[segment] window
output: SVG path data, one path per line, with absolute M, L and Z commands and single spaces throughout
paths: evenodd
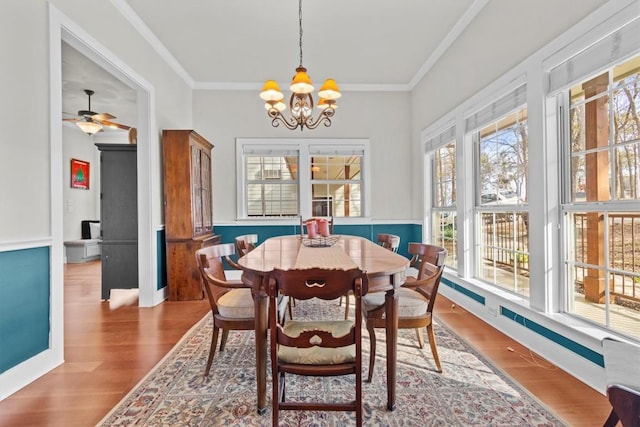
M 616 331 L 640 337 L 639 324 L 630 321 L 630 310 L 640 310 L 640 215 L 638 207 L 640 190 L 640 56 L 636 56 L 574 86 L 569 91 L 568 133 L 564 171 L 566 186 L 563 199 L 564 229 L 566 252 L 565 260 L 567 280 L 567 311 Z
M 527 110 L 525 106 L 516 111 L 503 116 L 478 130 L 474 135 L 476 150 L 476 277 L 482 280 L 529 298 L 529 246 L 527 192 L 528 178 L 528 143 Z
M 432 169 L 433 173 L 432 206 L 432 243 L 447 248 L 447 257 L 444 263 L 452 268 L 457 269 L 457 227 L 456 218 L 457 214 L 456 207 L 456 141 L 450 139 L 447 143 L 434 151 Z M 446 134 L 451 138 L 455 138 L 455 127 Z
M 357 217 L 362 217 L 362 199 L 361 195 L 362 179 L 362 168 L 363 150 L 354 150 L 347 148 L 337 148 L 331 149 L 313 146 L 310 153 L 312 211 L 312 216 Z
M 260 140 L 238 139 L 237 144 L 237 162 L 242 175 L 238 185 L 238 195 L 242 197 L 238 208 L 239 218 L 275 218 L 321 216 L 348 217 L 365 217 L 364 195 L 368 146 L 368 141 L 360 140 L 339 141 L 333 140 Z
M 297 175 L 298 157 L 283 152 L 281 156 L 260 154 L 256 151 L 245 156 L 245 164 L 247 188 L 246 195 L 247 216 L 252 217 L 291 217 L 299 215 L 298 206 L 298 179 Z

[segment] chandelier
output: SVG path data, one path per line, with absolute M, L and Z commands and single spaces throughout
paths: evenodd
M 266 102 L 265 107 L 272 122 L 272 127 L 278 127 L 281 123 L 291 130 L 300 128 L 301 132 L 304 128 L 315 129 L 321 122 L 327 127 L 331 126 L 331 119 L 334 115 L 337 107 L 336 99 L 342 96 L 334 79 L 327 79 L 318 92 L 319 100 L 317 107 L 320 111 L 317 118 L 313 119 L 314 100 L 312 94 L 314 88 L 305 68 L 302 63 L 303 56 L 302 47 L 302 0 L 299 0 L 299 55 L 300 61 L 290 85 L 290 89 L 292 93 L 289 101 L 290 117 L 286 119 L 283 114 L 287 107 L 283 101 L 284 96 L 275 80 L 267 80 L 259 96 Z

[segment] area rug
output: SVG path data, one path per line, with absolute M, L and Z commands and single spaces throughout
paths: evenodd
M 391 412 L 386 409 L 386 371 L 384 330 L 377 331 L 378 351 L 372 383 L 363 382 L 364 424 L 370 426 L 562 426 L 563 422 L 511 379 L 491 364 L 439 321 L 434 326 L 443 373 L 437 373 L 428 345 L 422 350 L 418 348 L 414 330 L 400 330 L 398 340 L 397 409 Z M 208 382 L 202 379 L 208 353 L 212 327 L 211 316 L 207 314 L 171 351 L 98 425 L 106 426 L 271 426 L 271 411 L 261 416 L 256 413 L 255 350 L 253 332 L 231 331 L 224 352 L 217 352 Z M 320 396 L 335 399 L 353 395 L 352 377 L 310 378 L 287 376 L 287 398 L 304 399 Z M 347 426 L 355 424 L 355 412 L 281 411 L 280 426 Z M 303 318 L 312 314 L 326 316 L 343 313 L 343 307 L 339 307 L 337 301 L 312 301 L 296 301 L 294 318 Z M 365 378 L 369 358 L 367 329 L 363 333 L 363 364 Z M 271 396 L 270 374 L 267 383 L 267 397 Z

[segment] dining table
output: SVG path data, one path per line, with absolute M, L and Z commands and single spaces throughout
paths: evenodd
M 257 412 L 263 415 L 267 409 L 267 361 L 268 299 L 266 291 L 266 276 L 275 268 L 287 270 L 313 268 L 342 269 L 359 268 L 367 273 L 369 281 L 369 292 L 385 292 L 386 316 L 387 410 L 395 411 L 398 315 L 397 310 L 398 305 L 396 289 L 404 282 L 405 272 L 409 266 L 408 259 L 383 247 L 364 237 L 348 235 L 335 235 L 310 239 L 302 235 L 287 235 L 269 238 L 239 259 L 238 263 L 242 271 L 242 281 L 252 289 L 255 311 L 255 340 L 256 360 Z

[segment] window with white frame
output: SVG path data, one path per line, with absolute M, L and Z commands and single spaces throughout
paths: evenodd
M 310 146 L 310 157 L 312 212 L 312 216 L 357 217 L 362 217 L 362 168 L 364 152 L 362 148 Z
M 241 199 L 238 208 L 239 218 L 280 218 L 304 216 L 364 217 L 365 213 L 364 202 L 366 169 L 368 148 L 368 141 L 362 140 L 274 140 L 237 139 L 237 166 L 242 179 L 238 180 L 238 195 Z
M 526 88 L 524 84 L 466 120 L 468 129 L 474 129 L 473 136 L 475 151 L 476 198 L 475 207 L 475 250 L 476 256 L 475 277 L 484 281 L 525 297 L 529 298 L 529 218 L 527 198 L 528 174 L 528 138 L 526 96 Z
M 295 217 L 299 215 L 298 190 L 298 150 L 287 150 L 281 149 L 269 150 L 247 147 L 243 154 L 246 188 L 244 199 L 247 217 Z
M 447 256 L 445 260 L 445 265 L 457 270 L 457 242 L 456 179 L 456 152 L 455 127 L 452 127 L 435 138 L 427 142 L 428 147 L 438 147 L 433 151 L 432 160 L 432 243 L 447 249 Z
M 602 326 L 636 338 L 640 337 L 640 184 L 640 55 L 636 55 L 582 80 L 568 90 L 568 112 L 563 174 L 564 182 L 562 210 L 564 219 L 563 227 L 565 244 L 566 311 Z

